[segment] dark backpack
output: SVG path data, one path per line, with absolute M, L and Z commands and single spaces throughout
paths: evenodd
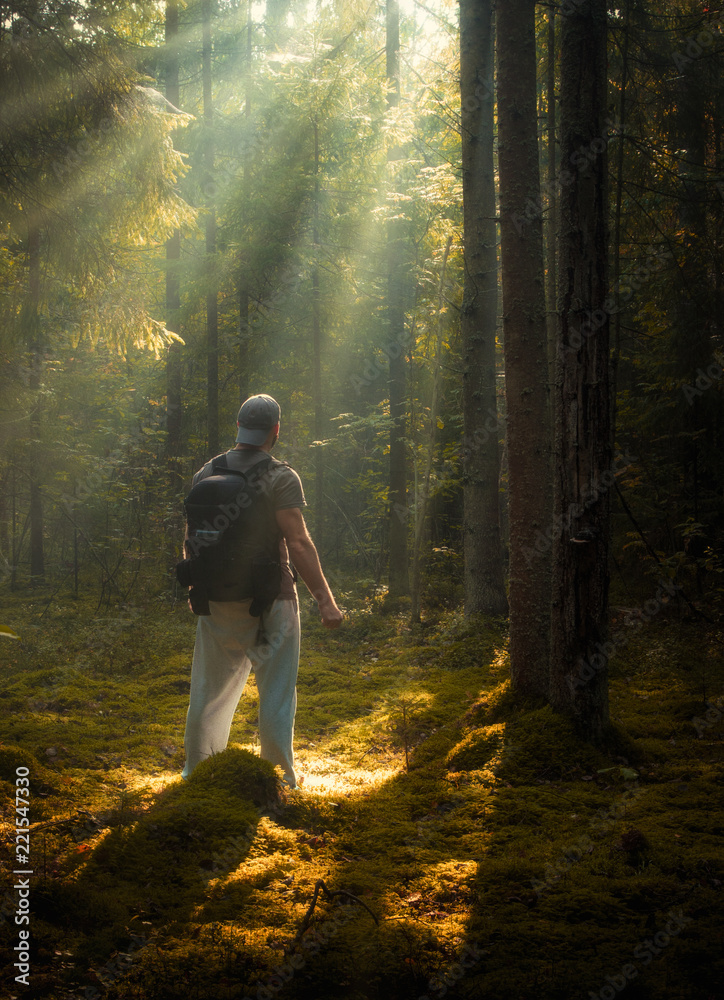
M 270 496 L 260 480 L 271 467 L 271 455 L 244 471 L 229 467 L 226 454 L 213 459 L 211 474 L 194 485 L 184 500 L 188 537 L 185 543 L 187 558 L 176 566 L 177 578 L 182 585 L 191 587 L 190 598 L 193 611 L 200 615 L 209 615 L 209 600 L 225 602 L 252 599 L 250 614 L 257 616 L 278 597 L 281 587 L 281 569 L 279 557 L 280 534 Z

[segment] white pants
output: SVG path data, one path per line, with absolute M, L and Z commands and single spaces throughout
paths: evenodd
M 259 694 L 259 730 L 261 757 L 281 767 L 290 786 L 296 787 L 293 751 L 293 741 L 300 640 L 298 604 L 296 600 L 277 599 L 263 617 L 264 638 L 257 643 L 260 619 L 249 615 L 250 602 L 210 602 L 211 615 L 198 618 L 191 677 L 190 702 L 186 721 L 185 740 L 186 761 L 182 777 L 187 778 L 200 761 L 226 748 L 234 715 L 252 666 Z

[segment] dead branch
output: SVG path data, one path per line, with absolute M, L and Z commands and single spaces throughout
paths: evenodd
M 295 938 L 294 943 L 296 944 L 300 942 L 303 935 L 308 928 L 317 903 L 320 891 L 322 891 L 327 899 L 331 901 L 336 897 L 342 896 L 353 900 L 365 909 L 372 917 L 377 925 L 379 925 L 379 920 L 372 910 L 360 898 L 344 889 L 333 890 L 329 890 L 324 881 L 320 879 L 316 882 L 312 899 L 309 907 L 305 915 L 300 928 Z

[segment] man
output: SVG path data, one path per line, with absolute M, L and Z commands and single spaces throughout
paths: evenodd
M 268 457 L 279 435 L 280 407 L 272 397 L 262 394 L 248 398 L 238 413 L 236 447 L 225 455 L 227 465 L 254 477 L 254 465 L 265 470 L 256 474 L 256 482 L 273 508 L 279 536 L 279 557 L 281 565 L 281 592 L 260 618 L 250 615 L 252 600 L 209 601 L 210 615 L 198 618 L 185 737 L 186 761 L 182 777 L 187 778 L 201 760 L 226 748 L 234 713 L 253 665 L 259 695 L 259 729 L 261 757 L 282 768 L 287 786 L 297 787 L 293 753 L 293 739 L 300 636 L 298 602 L 291 562 L 318 603 L 322 623 L 328 628 L 338 628 L 343 618 L 322 571 L 316 548 L 306 529 L 301 509 L 306 506 L 300 478 L 289 466 Z M 213 474 L 212 460 L 194 475 L 193 485 Z

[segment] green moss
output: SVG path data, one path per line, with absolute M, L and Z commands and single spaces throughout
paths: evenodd
M 39 762 L 38 758 L 28 749 L 12 744 L 0 744 L 0 780 L 7 783 L 12 787 L 12 795 L 14 799 L 17 772 L 18 768 L 26 769 L 23 774 L 27 773 L 33 793 L 42 793 L 46 794 L 58 788 L 51 771 Z
M 467 734 L 448 755 L 447 762 L 451 769 L 481 770 L 489 767 L 500 781 L 520 785 L 529 784 L 537 780 L 560 779 L 594 771 L 610 763 L 608 759 L 580 738 L 572 722 L 546 706 L 532 711 L 515 710 L 508 721 L 477 728 Z M 496 702 L 493 714 L 499 717 L 508 697 L 507 693 Z
M 724 876 L 720 795 L 723 777 L 721 731 L 713 724 L 699 736 L 688 714 L 724 685 L 724 666 L 709 652 L 716 644 L 702 630 L 651 622 L 613 660 L 610 700 L 613 725 L 604 750 L 591 749 L 568 722 L 541 705 L 516 703 L 508 684 L 504 629 L 482 621 L 468 632 L 457 614 L 411 628 L 404 613 L 383 616 L 366 603 L 345 629 L 331 635 L 314 623 L 307 629 L 298 685 L 297 756 L 305 791 L 279 798 L 275 771 L 251 752 L 258 698 L 251 681 L 232 727 L 232 746 L 198 767 L 189 783 L 179 780 L 194 618 L 158 611 L 144 619 L 145 660 L 127 628 L 50 610 L 33 648 L 8 666 L 1 692 L 23 706 L 8 719 L 6 770 L 12 777 L 18 749 L 50 790 L 36 798 L 45 820 L 32 831 L 39 871 L 34 891 L 35 970 L 49 996 L 70 996 L 101 987 L 113 1000 L 261 997 L 290 955 L 305 963 L 271 993 L 296 1000 L 404 1000 L 437 995 L 554 1000 L 600 993 L 641 942 L 666 926 L 672 908 L 692 919 L 620 996 L 709 1000 L 722 978 L 719 899 Z M 380 922 L 347 895 L 318 899 L 303 946 L 294 942 L 319 881 L 364 900 Z M 467 947 L 480 957 L 460 965 Z
M 470 733 L 447 754 L 446 763 L 451 770 L 469 770 L 484 769 L 498 754 L 502 750 L 505 739 L 505 724 L 499 724 L 480 728 Z
M 188 785 L 191 794 L 210 798 L 217 792 L 225 792 L 253 802 L 266 808 L 273 807 L 280 804 L 280 778 L 273 765 L 247 750 L 237 745 L 231 745 L 224 751 L 211 757 L 197 765 L 188 781 Z

